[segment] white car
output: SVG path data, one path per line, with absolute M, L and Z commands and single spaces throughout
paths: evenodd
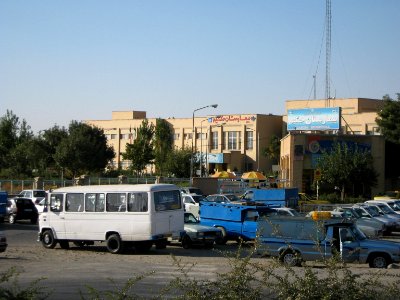
M 186 212 L 190 212 L 197 216 L 199 215 L 199 205 L 200 201 L 203 201 L 207 199 L 205 197 L 201 195 L 191 194 L 184 194 L 182 197 L 182 201 L 184 205 L 184 208 Z

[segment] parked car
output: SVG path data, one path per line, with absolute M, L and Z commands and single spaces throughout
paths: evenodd
M 223 203 L 240 202 L 241 200 L 237 195 L 233 194 L 211 194 L 213 195 L 208 195 L 206 198 L 207 201 L 212 202 Z
M 376 238 L 381 237 L 386 230 L 385 224 L 379 220 L 371 218 L 363 217 L 358 213 L 356 212 L 354 208 L 348 207 L 338 207 L 331 212 L 334 214 L 338 214 L 338 216 L 346 219 L 353 220 L 359 229 L 369 238 Z
M 204 201 L 206 199 L 205 197 L 201 195 L 191 194 L 184 194 L 182 195 L 182 199 L 184 206 L 184 208 L 186 212 L 190 212 L 197 216 L 199 215 L 199 205 L 200 201 Z
M 369 206 L 373 209 L 377 209 L 378 213 L 386 217 L 393 219 L 396 223 L 396 230 L 400 230 L 400 215 L 394 212 L 393 209 L 391 209 L 389 205 L 381 203 L 373 203 L 370 202 L 365 204 Z
M 278 208 L 273 208 L 273 210 L 275 210 L 277 214 L 277 215 L 281 216 L 298 217 L 304 216 L 293 208 L 284 207 L 280 207 Z
M 30 220 L 32 224 L 36 224 L 38 220 L 38 211 L 35 205 L 31 199 L 25 198 L 14 198 L 8 200 L 7 207 L 7 214 L 8 222 L 11 224 L 15 223 L 18 220 Z
M 45 190 L 35 189 L 29 189 L 25 190 L 22 190 L 17 196 L 17 198 L 27 198 L 31 199 L 34 203 L 38 203 L 39 202 L 43 199 L 46 198 L 47 194 Z
M 47 192 L 45 190 L 35 189 L 26 189 L 28 190 L 23 190 L 16 196 L 19 198 L 28 198 L 32 200 L 36 207 L 39 213 L 42 213 L 44 208 L 45 200 L 47 196 Z
M 215 240 L 222 237 L 222 233 L 220 229 L 209 226 L 201 225 L 196 217 L 192 213 L 186 212 L 184 214 L 184 232 L 179 239 L 179 241 L 182 245 L 183 248 L 188 249 L 193 245 L 197 245 L 202 246 L 209 248 L 213 247 Z
M 380 214 L 377 208 L 371 207 L 365 204 L 357 204 L 353 205 L 353 207 L 356 212 L 363 217 L 369 218 L 381 221 L 385 224 L 385 229 L 384 234 L 389 234 L 396 229 L 397 223 L 392 219 Z
M 7 247 L 8 246 L 6 237 L 4 233 L 5 232 L 0 231 L 0 253 L 5 251 Z
M 390 199 L 386 200 L 371 200 L 365 201 L 365 203 L 370 204 L 382 204 L 387 206 L 397 214 L 400 214 L 400 200 Z

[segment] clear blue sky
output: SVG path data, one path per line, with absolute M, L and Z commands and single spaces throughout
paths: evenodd
M 205 109 L 195 115 L 256 113 L 265 114 L 283 114 L 285 100 L 312 99 L 313 73 L 317 74 L 317 98 L 325 98 L 325 0 L 252 0 L 248 1 L 224 0 L 140 0 L 113 1 L 105 0 L 0 0 L 0 116 L 4 116 L 7 109 L 26 121 L 35 132 L 57 125 L 66 126 L 73 120 L 110 119 L 112 111 L 127 110 L 147 111 L 148 118 L 191 117 L 194 109 L 210 104 L 219 103 L 218 109 Z M 400 92 L 400 0 L 332 0 L 332 26 L 331 95 L 337 98 L 350 97 L 382 98 L 386 93 L 395 98 L 395 93 Z

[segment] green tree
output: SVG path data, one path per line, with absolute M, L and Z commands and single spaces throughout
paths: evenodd
M 126 152 L 121 154 L 124 160 L 130 160 L 132 164 L 131 163 L 130 169 L 135 172 L 139 175 L 141 175 L 146 166 L 152 162 L 154 158 L 153 143 L 154 129 L 154 125 L 149 123 L 147 119 L 143 119 L 141 126 L 137 129 L 135 129 L 136 134 L 136 138 L 132 144 L 126 144 Z
M 164 119 L 157 119 L 155 128 L 154 137 L 154 161 L 156 170 L 158 174 L 162 176 L 165 171 L 168 157 L 169 153 L 173 150 L 173 135 L 170 124 Z
M 336 142 L 330 151 L 324 151 L 318 161 L 317 166 L 321 171 L 322 175 L 322 180 L 340 189 L 341 195 L 341 200 L 344 201 L 346 189 L 352 189 L 354 197 L 356 193 L 366 193 L 368 188 L 376 185 L 377 179 L 377 174 L 372 165 L 373 161 L 371 154 L 367 151 L 362 151 L 356 146 L 351 148 L 345 143 L 340 143 Z M 361 185 L 361 192 L 358 192 Z
M 92 127 L 86 124 L 75 121 L 72 121 L 69 126 L 68 132 L 68 136 L 60 141 L 55 151 L 54 158 L 59 167 L 71 172 L 72 176 L 74 177 L 79 174 L 84 174 L 92 172 L 99 172 L 103 171 L 109 162 L 116 156 L 113 148 L 107 145 L 107 140 L 103 130 L 96 127 Z
M 383 97 L 383 106 L 381 110 L 377 112 L 378 116 L 376 119 L 376 122 L 379 127 L 379 130 L 386 139 L 387 140 L 396 144 L 400 144 L 400 121 L 399 123 L 400 117 L 400 93 L 397 93 L 397 100 L 390 98 L 388 94 Z
M 28 163 L 28 158 L 29 156 L 27 152 L 29 150 L 26 146 L 33 138 L 33 133 L 25 120 L 20 121 L 20 120 L 11 110 L 7 110 L 6 114 L 0 119 L 0 164 L 1 174 L 4 176 L 30 176 L 32 171 Z
M 174 176 L 180 178 L 186 178 L 190 177 L 190 173 L 191 157 L 192 154 L 191 149 L 187 148 L 182 148 L 184 149 L 175 149 L 171 151 L 168 155 L 168 157 L 166 165 L 166 170 L 170 176 Z M 194 162 L 197 163 L 199 162 Z
M 68 137 L 68 132 L 66 128 L 55 125 L 51 128 L 43 131 L 43 133 L 40 133 L 39 137 L 44 144 L 46 156 L 45 161 L 46 159 L 46 171 L 53 171 L 53 172 L 57 170 L 62 172 L 60 166 L 56 163 L 55 158 L 55 154 L 58 146 L 62 140 Z
M 277 164 L 279 162 L 280 154 L 280 139 L 278 136 L 274 135 L 273 134 L 270 138 L 270 140 L 268 146 L 264 149 L 263 154 L 264 156 L 269 158 L 272 162 L 273 164 Z

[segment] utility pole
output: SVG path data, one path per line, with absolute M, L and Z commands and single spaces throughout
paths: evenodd
M 331 50 L 331 18 L 332 20 L 331 11 L 331 0 L 326 0 L 326 72 L 325 93 L 325 106 L 328 107 L 330 106 L 330 70 Z

